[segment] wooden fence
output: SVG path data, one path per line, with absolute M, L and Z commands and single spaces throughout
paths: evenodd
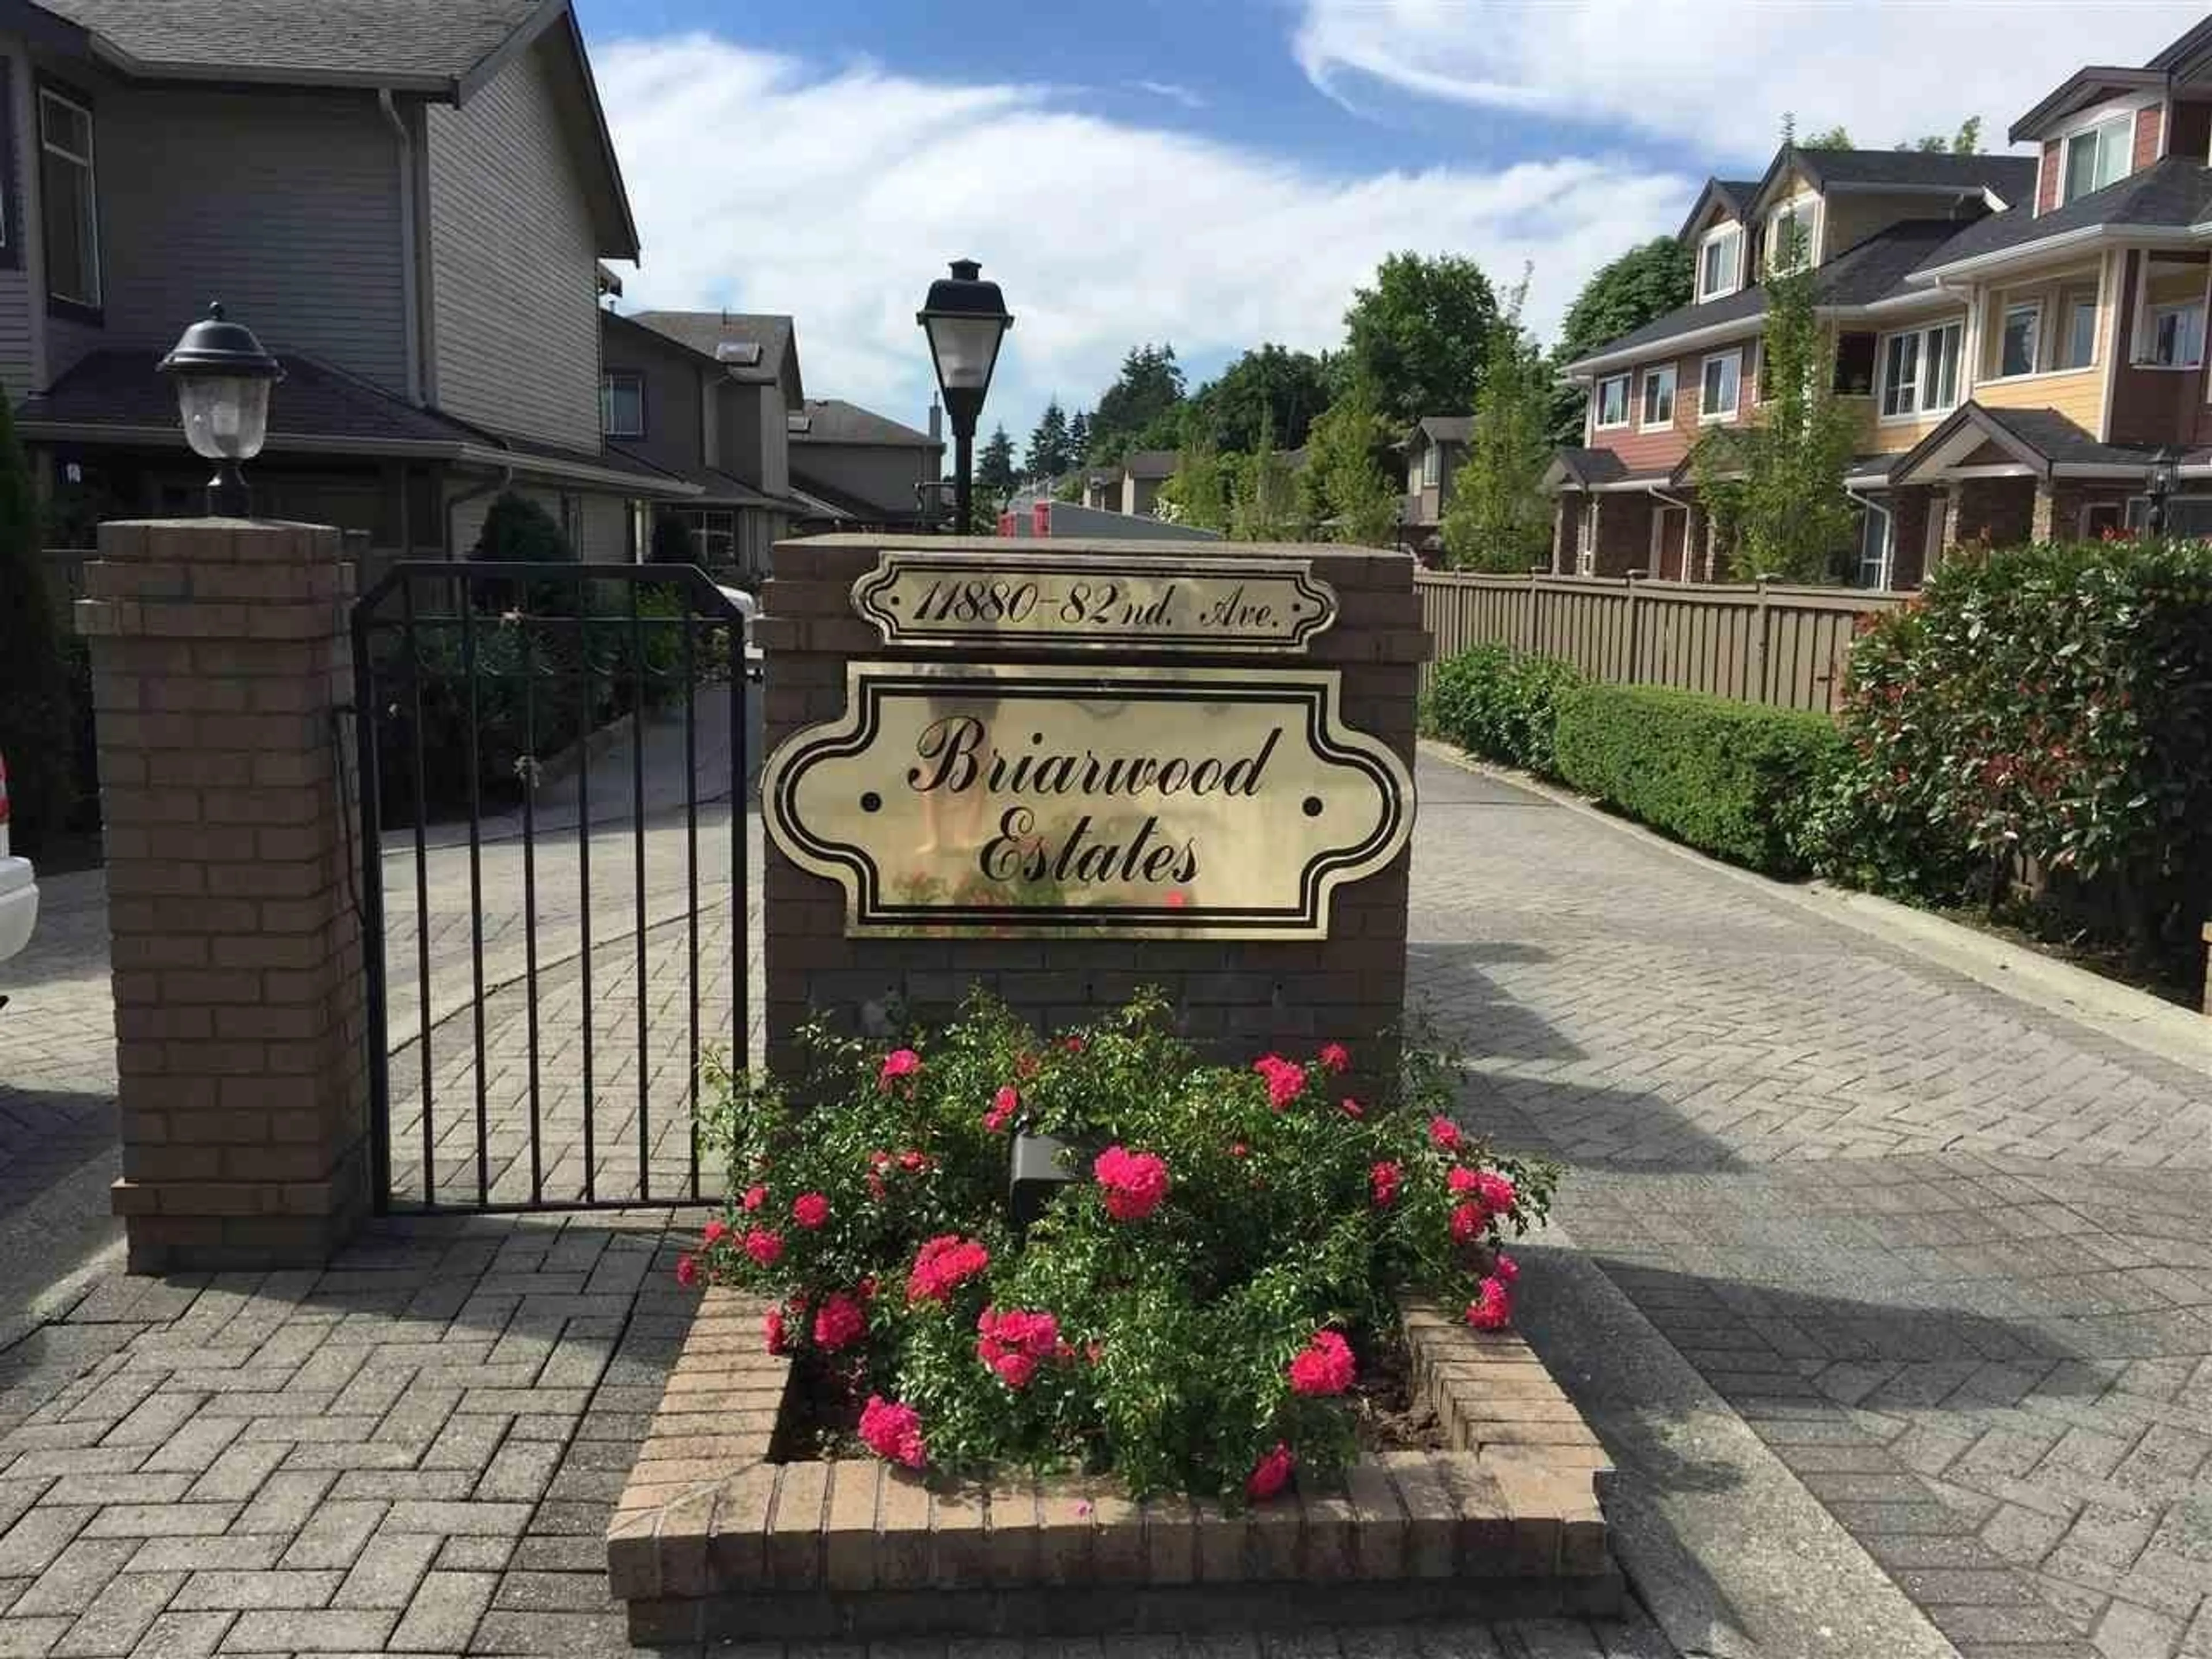
M 1903 597 L 1856 590 L 1759 583 L 1746 585 L 1688 584 L 1646 579 L 1495 575 L 1425 572 L 1417 576 L 1425 625 L 1434 635 L 1434 660 L 1441 661 L 1477 645 L 1496 643 L 1565 659 L 1595 680 L 1669 686 L 1790 708 L 1827 710 L 1839 698 L 1857 618 L 1900 605 Z

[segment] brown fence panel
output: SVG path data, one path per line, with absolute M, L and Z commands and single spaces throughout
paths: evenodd
M 1902 602 L 1902 596 L 1855 590 L 1771 584 L 1709 585 L 1624 578 L 1490 575 L 1424 571 L 1416 582 L 1438 661 L 1486 642 L 1560 657 L 1595 680 L 1669 686 L 1790 708 L 1826 710 L 1839 698 L 1858 617 L 1886 612 Z

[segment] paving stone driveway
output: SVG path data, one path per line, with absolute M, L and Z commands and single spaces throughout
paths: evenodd
M 1424 758 L 1413 888 L 1412 980 L 1478 1070 L 1468 1115 L 1501 1140 L 1548 1150 L 1570 1167 L 1559 1215 L 1575 1239 L 1970 1659 L 2212 1655 L 2212 1081 L 1911 958 L 1533 793 Z

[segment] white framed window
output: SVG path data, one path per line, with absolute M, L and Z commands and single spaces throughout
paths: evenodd
M 1700 302 L 1730 294 L 1740 289 L 1742 261 L 1743 228 L 1740 223 L 1729 223 L 1708 232 L 1701 243 L 1698 258 L 1697 300 Z
M 1431 441 L 1424 446 L 1420 465 L 1419 477 L 1421 488 L 1436 488 L 1441 484 L 1441 461 L 1439 447 Z
M 2043 307 L 2040 300 L 2008 305 L 2004 309 L 1999 338 L 1996 379 L 2031 374 L 2036 372 Z
M 2135 113 L 2126 111 L 2068 137 L 2063 143 L 2061 204 L 2069 203 L 2126 177 L 2131 167 Z
M 1815 192 L 1803 192 L 1778 205 L 1769 215 L 1766 222 L 1766 267 L 1770 276 L 1788 274 L 1817 260 L 1820 198 Z
M 2069 286 L 2061 292 L 2062 331 L 2057 343 L 2058 360 L 2052 367 L 2061 369 L 2087 368 L 2094 362 L 2098 318 L 2098 295 L 2095 285 Z
M 1670 427 L 1674 422 L 1677 373 L 1675 366 L 1670 363 L 1662 367 L 1646 369 L 1643 374 L 1640 426 L 1643 430 Z
M 1856 586 L 1877 591 L 1887 590 L 1891 585 L 1893 553 L 1893 515 L 1881 507 L 1868 505 L 1861 516 Z
M 1701 422 L 1722 422 L 1733 418 L 1738 410 L 1741 360 L 1740 349 L 1705 357 L 1702 362 L 1699 416 Z
M 2204 307 L 2201 299 L 2153 306 L 2147 313 L 2143 362 L 2161 367 L 2195 368 L 2202 364 L 2204 337 Z
M 102 305 L 94 121 L 90 106 L 47 86 L 39 88 L 40 179 L 48 295 L 55 300 L 94 309 Z
M 601 409 L 603 435 L 612 438 L 639 438 L 644 436 L 644 419 L 642 376 L 629 371 L 605 371 L 602 375 Z
M 1882 341 L 1881 356 L 1881 415 L 1884 420 L 1905 420 L 1953 408 L 1958 401 L 1960 356 L 1963 334 L 1963 323 L 1955 321 L 1886 336 Z
M 1599 430 L 1628 425 L 1631 375 L 1623 374 L 1599 380 L 1595 390 L 1595 425 Z

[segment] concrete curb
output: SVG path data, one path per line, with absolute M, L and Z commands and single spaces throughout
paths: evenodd
M 1684 1659 L 1959 1659 L 1958 1650 L 1555 1221 L 1546 1231 L 1546 1243 L 1516 1250 L 1523 1271 L 1515 1322 L 1597 1434 L 1618 1469 L 1603 1496 L 1612 1547 L 1638 1595 Z
M 1520 771 L 1484 763 L 1447 744 L 1424 738 L 1420 752 L 1463 770 L 1506 784 L 1602 824 L 1665 854 L 1685 860 L 1784 905 L 1874 939 L 2033 1006 L 2131 1045 L 2178 1066 L 2212 1077 L 2212 1018 L 2200 1016 L 2141 991 L 1909 906 L 1822 882 L 1788 884 L 1719 861 L 1599 808 L 1586 799 Z

